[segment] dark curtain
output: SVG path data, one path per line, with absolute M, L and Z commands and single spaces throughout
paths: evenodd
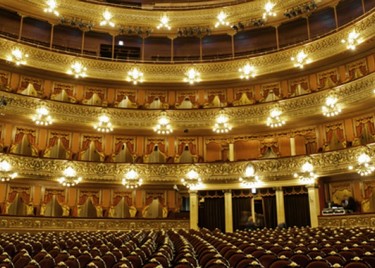
M 269 228 L 275 228 L 277 225 L 277 218 L 276 201 L 276 197 L 274 196 L 264 196 L 263 198 L 264 214 L 265 222 L 265 226 Z
M 284 201 L 285 213 L 286 223 L 288 227 L 296 226 L 298 227 L 310 225 L 310 213 L 309 206 L 308 195 L 306 192 L 305 194 L 285 195 L 284 197 Z
M 243 229 L 248 221 L 248 217 L 251 216 L 251 198 L 249 197 L 241 197 L 239 198 L 233 198 L 232 201 L 233 224 L 233 230 Z
M 225 230 L 225 217 L 224 198 L 206 198 L 205 197 L 204 202 L 200 202 L 199 207 L 199 220 L 198 225 L 202 228 L 206 228 L 210 230 L 214 230 L 215 228 L 219 228 L 220 230 L 224 232 Z

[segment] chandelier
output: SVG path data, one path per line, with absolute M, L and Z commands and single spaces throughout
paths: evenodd
M 268 16 L 275 17 L 276 15 L 276 14 L 273 10 L 273 9 L 275 5 L 275 4 L 271 2 L 267 2 L 264 7 L 265 12 L 264 12 L 262 17 L 263 19 L 267 19 Z
M 143 75 L 144 77 L 144 74 L 136 68 L 134 68 L 127 72 L 127 74 L 126 81 L 131 82 L 135 85 L 139 84 L 137 83 L 142 83 L 144 80 Z
M 107 133 L 113 131 L 113 127 L 111 121 L 110 123 L 110 118 L 104 113 L 100 116 L 99 116 L 97 124 L 94 125 L 94 129 L 95 129 L 100 132 L 105 132 Z
M 233 127 L 229 124 L 228 123 L 229 119 L 228 117 L 223 110 L 222 110 L 216 118 L 216 122 L 213 128 L 213 131 L 216 133 L 228 133 L 232 128 Z
M 139 175 L 137 171 L 133 169 L 131 169 L 126 173 L 125 173 L 123 178 L 122 180 L 122 184 L 128 189 L 134 189 L 142 185 L 143 181 L 143 179 L 138 177 L 140 176 Z
M 272 127 L 270 128 L 280 127 L 284 125 L 285 125 L 285 120 L 282 120 L 280 116 L 282 115 L 282 111 L 280 109 L 276 108 L 275 108 L 270 111 L 270 116 L 268 117 L 266 122 L 267 126 Z
M 46 126 L 52 124 L 52 118 L 49 114 L 49 112 L 48 108 L 43 105 L 40 106 L 40 107 L 36 109 L 36 113 L 32 118 L 32 119 L 37 125 Z
M 6 182 L 12 180 L 18 176 L 19 175 L 15 172 L 12 173 L 11 170 L 12 167 L 11 167 L 10 163 L 5 160 L 4 160 L 0 162 L 0 181 L 2 182 Z
M 368 154 L 364 153 L 361 153 L 357 158 L 357 164 L 354 166 L 349 166 L 349 170 L 356 170 L 357 173 L 362 176 L 366 176 L 372 174 L 375 170 L 375 166 L 371 158 Z
M 67 74 L 72 75 L 76 78 L 85 78 L 87 75 L 86 70 L 87 72 L 87 68 L 86 67 L 82 65 L 82 63 L 76 61 L 76 62 L 73 63 L 70 68 L 67 72 Z
M 296 56 L 297 57 L 291 57 L 291 61 L 294 62 L 294 67 L 298 67 L 302 69 L 304 66 L 304 65 L 308 64 L 312 62 L 310 58 L 308 58 L 308 56 L 304 51 L 300 51 Z
M 342 111 L 340 106 L 338 103 L 338 99 L 336 96 L 332 95 L 330 96 L 328 96 L 325 101 L 325 105 L 322 106 L 322 112 L 324 116 L 330 117 L 338 115 Z
M 223 11 L 221 11 L 217 16 L 217 23 L 216 21 L 215 28 L 216 28 L 222 25 L 223 26 L 228 26 L 229 24 L 229 22 L 227 20 L 228 15 Z
M 100 23 L 100 26 L 104 26 L 109 25 L 111 27 L 115 27 L 115 23 L 110 20 L 113 18 L 113 15 L 107 10 L 103 12 L 103 19 Z
M 202 184 L 202 180 L 199 175 L 198 172 L 193 169 L 192 169 L 186 174 L 186 178 L 182 178 L 181 180 L 182 184 L 188 188 L 189 189 L 196 189 Z
M 200 74 L 200 73 L 193 68 L 191 68 L 191 70 L 190 68 L 186 74 L 185 73 L 185 78 L 182 80 L 185 82 L 187 82 L 192 85 L 196 82 L 200 82 L 201 81 Z
M 244 176 L 239 178 L 240 183 L 244 186 L 248 188 L 252 188 L 253 189 L 258 187 L 261 185 L 261 181 L 259 177 L 260 176 L 255 175 L 255 169 L 253 165 L 248 165 L 245 170 L 244 175 Z
M 255 69 L 255 67 L 251 65 L 247 64 L 240 68 L 239 67 L 240 77 L 242 79 L 247 79 L 247 81 L 250 77 L 254 78 L 256 74 Z
M 77 174 L 75 170 L 71 167 L 67 167 L 63 172 L 63 176 L 59 178 L 58 177 L 58 182 L 63 185 L 63 186 L 68 187 L 74 186 L 78 184 L 82 181 L 82 177 L 77 176 Z
M 167 117 L 166 112 L 162 111 L 160 116 L 158 120 L 158 122 L 154 128 L 154 131 L 158 134 L 167 135 L 173 132 L 173 128 L 171 127 L 169 118 Z
M 307 184 L 314 184 L 316 179 L 318 178 L 317 174 L 316 174 L 313 172 L 314 168 L 312 164 L 308 161 L 304 163 L 301 168 L 301 172 L 299 173 L 294 173 L 294 177 L 300 180 L 302 183 Z
M 354 29 L 353 31 L 349 33 L 347 39 L 343 39 L 340 41 L 344 44 L 346 44 L 347 49 L 354 50 L 357 48 L 355 47 L 364 41 L 360 38 L 359 37 L 360 35 Z
M 165 15 L 164 15 L 160 18 L 160 22 L 158 26 L 157 25 L 157 29 L 165 28 L 169 30 L 171 29 L 170 24 L 169 26 L 169 21 L 170 21 L 169 17 Z
M 47 0 L 46 3 L 47 7 L 44 10 L 44 12 L 48 13 L 52 13 L 56 16 L 59 16 L 59 12 L 56 10 L 57 6 L 57 4 L 55 0 Z
M 6 60 L 10 62 L 14 62 L 17 66 L 21 65 L 25 65 L 27 62 L 27 60 L 26 60 L 29 56 L 30 55 L 26 54 L 23 52 L 18 48 L 14 48 L 8 56 L 7 54 Z

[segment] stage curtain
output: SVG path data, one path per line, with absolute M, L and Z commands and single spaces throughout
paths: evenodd
M 220 198 L 206 198 L 204 199 L 205 201 L 199 204 L 199 220 L 198 225 L 202 228 L 206 228 L 210 230 L 215 230 L 213 229 L 217 228 L 224 232 L 225 230 L 225 219 L 224 198 L 222 197 Z
M 277 225 L 277 215 L 276 204 L 276 200 L 275 196 L 264 196 L 263 199 L 264 212 L 265 222 L 265 226 L 269 228 L 275 228 Z
M 290 227 L 295 226 L 300 227 L 310 225 L 310 212 L 309 207 L 308 194 L 304 193 L 306 194 L 285 195 L 284 198 L 285 215 L 286 221 L 287 226 Z
M 234 231 L 238 229 L 243 229 L 244 225 L 247 221 L 247 219 L 243 219 L 243 213 L 246 212 L 245 215 L 250 216 L 251 214 L 251 198 L 249 197 L 241 197 L 237 198 L 233 198 L 232 200 L 232 204 L 233 224 L 233 229 Z

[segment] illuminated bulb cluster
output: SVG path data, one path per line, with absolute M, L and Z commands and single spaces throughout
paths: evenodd
M 103 19 L 100 23 L 100 26 L 105 26 L 109 25 L 111 27 L 115 27 L 115 23 L 114 23 L 110 20 L 114 17 L 113 16 L 107 9 L 106 11 L 104 11 L 103 15 Z
M 276 15 L 276 14 L 273 10 L 273 9 L 275 5 L 275 4 L 271 2 L 267 2 L 264 7 L 265 12 L 264 12 L 262 17 L 263 19 L 267 19 L 267 17 L 275 17 Z
M 359 175 L 363 176 L 367 176 L 371 174 L 375 171 L 375 166 L 372 162 L 372 160 L 370 156 L 365 153 L 363 153 L 357 157 L 357 165 L 355 166 L 349 166 L 349 170 L 353 170 L 355 169 Z
M 82 181 L 82 177 L 78 177 L 75 170 L 71 167 L 67 167 L 63 172 L 63 177 L 58 178 L 58 182 L 64 186 L 66 187 L 70 187 L 74 186 L 78 184 Z
M 186 74 L 185 73 L 185 78 L 182 80 L 185 82 L 187 82 L 192 85 L 197 82 L 200 82 L 201 80 L 200 75 L 201 74 L 194 69 L 192 67 L 191 70 L 190 68 Z
M 160 18 L 160 22 L 158 26 L 157 25 L 157 29 L 165 28 L 169 30 L 171 29 L 171 28 L 169 24 L 170 19 L 165 15 Z
M 297 57 L 291 57 L 291 61 L 294 62 L 294 67 L 297 67 L 301 69 L 305 66 L 304 65 L 308 64 L 312 62 L 310 58 L 308 58 L 308 56 L 304 51 L 300 51 L 296 56 Z
M 10 62 L 14 62 L 17 66 L 21 65 L 25 65 L 27 62 L 27 60 L 26 60 L 29 56 L 28 54 L 24 54 L 19 48 L 14 48 L 8 56 L 7 54 L 6 60 Z
M 322 106 L 322 112 L 324 116 L 330 117 L 338 115 L 342 111 L 338 103 L 338 101 L 337 97 L 333 96 L 330 96 L 326 98 L 325 105 Z
M 52 123 L 52 118 L 49 114 L 49 110 L 45 107 L 43 106 L 38 108 L 37 107 L 36 114 L 33 116 L 32 120 L 38 125 L 45 126 L 51 125 Z
M 244 176 L 239 178 L 239 181 L 244 187 L 249 188 L 255 189 L 261 186 L 262 182 L 259 176 L 255 175 L 255 170 L 253 166 L 251 165 L 250 165 L 246 167 L 244 174 Z
M 70 69 L 67 72 L 67 74 L 72 75 L 76 78 L 85 78 L 87 75 L 87 68 L 82 65 L 83 64 L 79 62 L 75 62 L 71 65 Z
M 224 11 L 221 11 L 217 16 L 217 23 L 216 21 L 215 28 L 216 28 L 220 26 L 228 26 L 229 24 L 230 23 L 226 20 L 228 16 Z
M 316 180 L 318 177 L 318 175 L 313 172 L 314 168 L 312 164 L 310 162 L 306 162 L 302 165 L 301 169 L 301 173 L 294 173 L 294 177 L 299 179 L 302 183 L 307 184 L 314 184 Z
M 216 133 L 228 133 L 232 128 L 232 126 L 228 123 L 229 119 L 227 115 L 222 112 L 221 112 L 216 119 L 216 122 L 213 128 L 213 131 Z
M 131 82 L 135 85 L 139 84 L 137 83 L 142 83 L 144 80 L 144 74 L 136 68 L 132 68 L 127 74 L 126 81 Z
M 166 113 L 164 112 L 162 112 L 160 117 L 158 121 L 158 124 L 154 127 L 154 131 L 158 134 L 165 135 L 171 134 L 173 131 L 173 129 L 171 125 L 170 126 L 170 121 L 166 115 Z
M 247 81 L 250 77 L 254 78 L 256 76 L 255 67 L 251 65 L 247 64 L 246 65 L 239 69 L 240 74 L 240 78 L 243 79 L 247 79 Z
M 46 3 L 47 7 L 44 10 L 44 12 L 49 13 L 51 13 L 55 15 L 55 16 L 59 16 L 59 12 L 56 10 L 57 6 L 57 4 L 55 0 L 47 0 Z
M 202 183 L 202 181 L 198 173 L 194 170 L 190 170 L 186 175 L 186 178 L 182 178 L 181 180 L 182 184 L 188 188 L 189 189 L 195 189 L 199 187 Z
M 355 47 L 361 43 L 362 43 L 362 39 L 359 38 L 360 35 L 354 30 L 353 31 L 349 33 L 347 39 L 343 39 L 340 41 L 344 44 L 346 44 L 347 49 L 354 50 L 357 48 Z
M 11 167 L 10 163 L 5 160 L 4 160 L 0 162 L 0 181 L 3 182 L 7 182 L 11 180 L 12 180 L 18 176 L 19 175 L 15 172 L 12 173 L 11 171 Z
M 128 189 L 134 189 L 142 185 L 143 183 L 143 179 L 141 178 L 139 178 L 139 176 L 138 172 L 133 169 L 131 169 L 131 170 L 127 172 L 122 180 L 122 184 Z
M 266 122 L 267 126 L 271 127 L 272 128 L 280 127 L 286 124 L 285 120 L 282 120 L 280 116 L 282 115 L 282 114 L 281 110 L 277 109 L 272 109 L 270 113 L 270 116 L 268 117 Z
M 98 122 L 95 126 L 94 124 L 94 129 L 95 129 L 100 132 L 104 132 L 107 133 L 113 131 L 113 127 L 111 121 L 110 123 L 110 118 L 106 115 L 102 114 L 98 119 Z

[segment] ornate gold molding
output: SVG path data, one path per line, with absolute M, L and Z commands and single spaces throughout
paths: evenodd
M 343 228 L 364 227 L 375 227 L 375 214 L 356 214 L 354 215 L 348 214 L 344 215 L 334 216 L 322 216 L 318 217 L 319 225 L 321 227 L 332 227 Z

